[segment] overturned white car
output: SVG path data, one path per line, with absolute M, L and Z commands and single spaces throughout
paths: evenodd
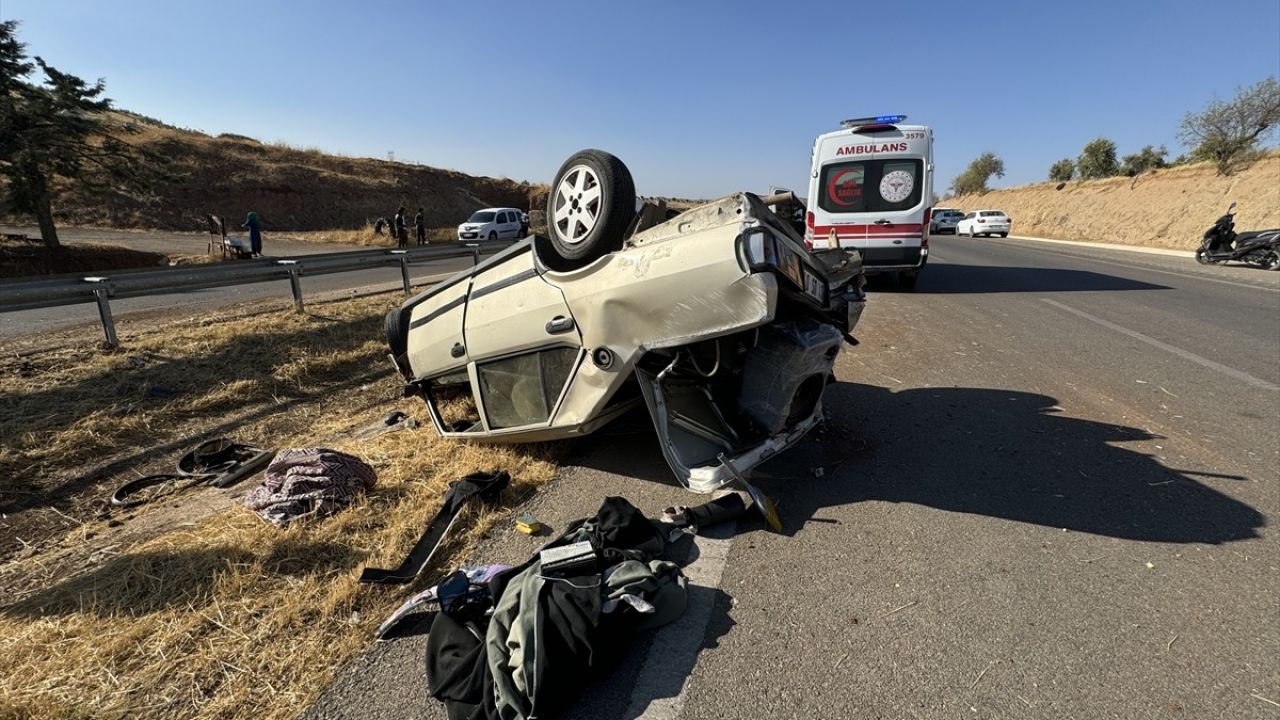
M 798 233 L 754 195 L 743 192 L 693 209 L 652 227 L 644 227 L 653 207 L 638 213 L 630 172 L 616 157 L 594 149 L 573 155 L 557 173 L 548 204 L 548 236 L 528 239 L 411 299 L 388 314 L 386 330 L 392 357 L 410 393 L 423 397 L 439 433 L 452 438 L 508 442 L 541 441 L 589 434 L 642 401 L 649 407 L 666 458 L 679 480 L 691 490 L 708 493 L 794 443 L 821 420 L 821 397 L 841 345 L 847 341 L 864 308 L 862 264 L 856 251 L 834 250 L 817 254 L 807 251 Z

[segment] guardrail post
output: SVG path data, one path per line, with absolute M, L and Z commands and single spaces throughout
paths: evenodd
M 407 251 L 401 250 L 393 250 L 390 254 L 398 256 L 401 272 L 403 284 L 403 290 L 406 295 L 411 294 L 411 283 L 408 265 L 408 258 Z
M 302 290 L 301 288 L 298 269 L 292 266 L 289 270 L 289 276 L 293 297 L 295 301 L 296 312 L 301 314 L 305 312 Z
M 104 286 L 94 290 L 101 321 L 105 335 L 105 347 L 112 349 L 118 347 L 118 340 L 109 303 L 108 293 L 110 288 Z
M 480 247 L 479 243 L 467 243 L 466 246 L 472 249 L 473 257 L 473 266 L 478 265 L 479 261 L 480 251 Z

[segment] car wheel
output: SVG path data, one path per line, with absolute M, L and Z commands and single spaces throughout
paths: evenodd
M 495 241 L 498 237 L 496 231 L 490 231 L 487 237 L 487 241 L 491 242 Z
M 604 255 L 621 248 L 625 234 L 635 214 L 635 192 L 633 180 L 628 169 L 617 157 L 603 151 L 591 149 L 581 151 L 568 158 L 556 174 L 548 200 L 547 216 L 550 245 L 558 256 L 576 266 L 585 265 Z
M 1002 238 L 1006 238 L 1008 237 L 1008 233 L 997 233 L 998 237 Z
M 901 289 L 914 290 L 916 286 L 918 277 L 918 271 L 914 270 L 902 271 L 898 273 L 898 284 Z

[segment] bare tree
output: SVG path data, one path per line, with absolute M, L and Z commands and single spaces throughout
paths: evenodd
M 1179 126 L 1178 137 L 1183 143 L 1192 148 L 1191 155 L 1194 159 L 1213 161 L 1220 175 L 1230 174 L 1240 161 L 1244 161 L 1253 155 L 1257 144 L 1280 123 L 1280 86 L 1275 77 L 1269 77 L 1250 87 L 1237 89 L 1237 95 L 1230 101 L 1213 101 L 1204 110 L 1187 114 Z

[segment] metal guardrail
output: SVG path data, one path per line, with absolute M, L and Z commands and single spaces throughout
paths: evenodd
M 450 245 L 316 254 L 277 259 L 241 260 L 234 262 L 150 270 L 127 271 L 103 275 L 66 274 L 27 280 L 6 281 L 0 285 L 0 313 L 93 302 L 97 303 L 108 348 L 118 346 L 109 300 L 113 299 L 184 292 L 193 290 L 240 285 L 288 278 L 297 310 L 304 311 L 301 277 L 339 273 L 399 265 L 405 294 L 412 292 L 408 264 L 457 257 L 472 257 L 477 264 L 482 249 L 497 250 L 510 244 L 469 243 L 465 245 Z

